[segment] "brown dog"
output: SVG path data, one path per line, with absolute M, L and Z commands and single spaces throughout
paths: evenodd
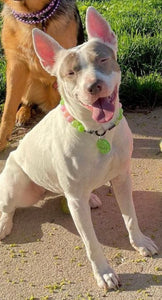
M 65 48 L 70 48 L 78 44 L 83 42 L 84 39 L 82 26 L 79 14 L 74 0 L 67 1 L 63 0 L 4 0 L 4 6 L 2 14 L 4 20 L 2 32 L 2 44 L 4 48 L 7 61 L 7 91 L 5 104 L 0 127 L 0 151 L 4 149 L 13 129 L 15 122 L 19 125 L 28 121 L 31 115 L 31 104 L 37 104 L 43 111 L 47 112 L 56 106 L 60 100 L 60 96 L 57 90 L 57 85 L 56 78 L 51 76 L 43 70 L 34 52 L 32 41 L 32 29 L 36 27 L 46 32 L 53 37 Z M 18 111 L 21 102 L 22 104 Z

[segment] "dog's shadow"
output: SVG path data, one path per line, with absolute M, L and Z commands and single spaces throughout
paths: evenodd
M 64 228 L 75 235 L 78 235 L 76 228 L 70 215 L 65 214 L 61 209 L 60 198 L 53 198 L 41 201 L 38 205 L 23 209 L 17 209 L 14 219 L 14 226 L 10 235 L 4 239 L 3 243 L 8 244 L 16 243 L 21 244 L 35 241 L 43 237 L 42 225 L 46 223 L 51 223 L 53 227 L 56 226 L 60 226 Z M 121 249 L 132 250 L 130 243 L 129 245 L 128 235 L 120 212 L 116 201 L 112 194 L 111 196 L 107 187 L 103 186 L 95 192 L 102 200 L 103 206 L 97 209 L 92 209 L 92 220 L 96 234 L 101 244 L 111 247 L 117 247 Z M 161 223 L 162 209 L 161 205 L 162 193 L 156 192 L 136 191 L 133 196 L 140 227 L 144 234 L 151 236 L 157 240 L 157 245 L 160 240 L 160 236 L 162 236 L 162 228 Z
M 142 293 L 142 298 L 139 299 L 143 299 L 143 297 L 151 297 L 153 296 L 151 290 L 150 291 L 146 290 L 152 286 L 160 286 L 162 281 L 162 275 L 156 274 L 138 273 L 138 272 L 136 273 L 128 273 L 120 274 L 119 276 L 122 283 L 121 291 L 123 288 L 125 292 L 126 291 L 138 291 L 140 296 L 141 296 Z
M 78 234 L 70 214 L 66 214 L 62 211 L 61 204 L 61 197 L 49 197 L 48 199 L 42 200 L 36 205 L 26 208 L 21 208 L 17 209 L 14 218 L 14 225 L 10 235 L 5 238 L 2 242 L 5 244 L 20 244 L 36 242 L 37 240 L 41 240 L 43 236 L 42 226 L 45 224 L 51 224 L 51 229 L 57 225 L 67 228 L 71 233 Z

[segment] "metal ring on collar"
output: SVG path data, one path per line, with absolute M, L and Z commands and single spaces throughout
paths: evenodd
M 95 131 L 95 134 L 98 136 L 104 136 L 106 132 L 106 130 L 101 134 L 97 131 Z

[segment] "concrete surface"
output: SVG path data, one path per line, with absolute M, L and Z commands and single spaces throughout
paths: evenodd
M 159 255 L 153 258 L 143 258 L 130 246 L 126 230 L 116 202 L 109 188 L 104 186 L 95 192 L 102 198 L 103 206 L 98 209 L 92 210 L 92 217 L 97 236 L 103 246 L 104 252 L 110 263 L 119 275 L 123 285 L 119 291 L 110 291 L 106 293 L 98 288 L 93 277 L 90 265 L 87 259 L 83 244 L 76 230 L 70 215 L 65 215 L 61 210 L 59 197 L 40 201 L 38 205 L 30 208 L 17 210 L 14 220 L 14 227 L 10 236 L 0 243 L 0 300 L 19 300 L 32 299 L 43 300 L 47 299 L 66 300 L 76 300 L 129 299 L 143 300 L 147 299 L 162 300 L 162 185 L 162 155 L 159 151 L 159 142 L 162 137 L 162 109 L 158 108 L 149 114 L 126 113 L 126 117 L 134 135 L 134 149 L 132 163 L 133 195 L 140 226 L 143 232 L 154 239 L 159 248 Z M 2 169 L 10 151 L 16 147 L 18 141 L 28 129 L 18 128 L 14 130 L 9 148 L 0 154 L 0 169 Z

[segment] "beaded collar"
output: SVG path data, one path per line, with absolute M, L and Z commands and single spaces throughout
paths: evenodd
M 19 13 L 14 10 L 12 10 L 12 13 L 16 19 L 24 23 L 29 24 L 33 24 L 31 25 L 38 24 L 42 24 L 42 28 L 44 32 L 45 31 L 47 22 L 53 15 L 58 8 L 60 4 L 61 0 L 51 0 L 47 6 L 45 6 L 42 10 L 31 13 Z
M 109 142 L 106 139 L 102 138 L 106 133 L 108 131 L 109 131 L 119 124 L 123 117 L 123 110 L 121 106 L 119 109 L 119 113 L 116 119 L 112 125 L 106 130 L 105 130 L 101 133 L 98 132 L 100 131 L 92 130 L 85 130 L 85 129 L 82 123 L 72 117 L 67 110 L 64 103 L 64 99 L 61 99 L 60 103 L 63 114 L 67 121 L 75 128 L 80 132 L 85 132 L 90 134 L 94 134 L 98 136 L 98 139 L 96 145 L 100 153 L 105 154 L 109 153 L 111 151 L 111 147 Z

